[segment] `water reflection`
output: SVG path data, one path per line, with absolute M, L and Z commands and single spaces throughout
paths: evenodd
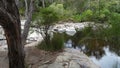
M 103 56 L 102 57 L 100 60 L 96 59 L 94 56 L 90 56 L 90 57 L 93 61 L 94 62 L 99 65 L 102 67 L 100 68 L 120 68 L 120 57 L 115 54 L 115 53 L 110 51 L 109 48 L 109 46 L 103 48 L 105 52 L 105 55 Z
M 94 56 L 98 59 L 100 59 L 105 53 L 103 49 L 104 46 L 106 46 L 106 42 L 104 40 L 93 38 L 88 37 L 84 37 L 84 34 L 80 33 L 82 32 L 81 31 L 77 32 L 74 36 L 67 36 L 64 32 L 64 37 L 65 35 L 64 39 L 66 40 L 65 43 L 67 47 L 69 47 L 78 48 L 89 56 Z
M 64 33 L 65 44 L 67 48 L 68 47 L 69 47 L 78 49 L 82 51 L 86 54 L 91 58 L 91 60 L 102 67 L 100 68 L 120 68 L 120 56 L 119 58 L 120 52 L 120 46 L 118 45 L 112 45 L 111 43 L 111 45 L 106 41 L 102 39 L 95 37 L 92 33 L 90 34 L 94 36 L 86 36 L 82 31 L 78 31 L 75 35 L 71 36 L 68 35 Z
M 87 39 L 84 41 L 80 43 L 84 44 L 85 48 L 84 50 L 81 50 L 89 56 L 94 56 L 98 59 L 99 59 L 105 54 L 105 50 L 104 52 L 103 48 L 105 45 L 106 47 L 106 43 L 102 40 L 94 38 L 92 39 Z M 78 45 L 81 46 L 83 45 Z

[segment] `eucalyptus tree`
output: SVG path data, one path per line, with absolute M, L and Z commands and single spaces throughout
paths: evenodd
M 26 10 L 24 11 L 26 11 L 25 14 L 26 21 L 25 22 L 24 29 L 22 35 L 22 43 L 23 45 L 27 42 L 26 41 L 28 35 L 29 29 L 31 24 L 32 18 L 34 7 L 34 0 L 30 0 L 30 2 L 27 1 L 29 0 L 25 0 L 25 2 Z M 29 4 L 28 5 L 28 3 L 29 3 Z
M 21 27 L 20 23 L 19 12 L 17 7 L 15 3 L 15 0 L 0 0 L 0 25 L 3 27 L 7 41 L 8 46 L 8 50 L 9 64 L 9 68 L 25 68 L 24 55 L 24 50 L 21 40 L 21 30 L 20 25 Z

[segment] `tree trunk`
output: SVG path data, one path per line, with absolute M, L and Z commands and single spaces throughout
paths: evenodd
M 15 3 L 15 0 L 0 0 L 0 25 L 3 27 L 7 41 L 8 46 L 8 50 L 9 64 L 9 68 L 25 68 L 24 61 L 24 49 L 21 42 L 21 34 L 20 21 L 18 9 Z
M 42 0 L 42 5 L 44 9 L 45 7 L 45 0 Z
M 29 9 L 28 5 L 28 1 L 26 0 L 25 1 L 25 9 L 26 7 L 25 12 L 25 17 L 28 17 L 28 7 Z
M 34 0 L 31 0 L 30 3 L 29 9 L 27 5 L 26 7 L 26 13 L 27 11 L 26 15 L 26 19 L 27 19 L 25 23 L 24 28 L 22 35 L 22 45 L 25 45 L 26 44 L 26 40 L 28 35 L 30 26 L 31 24 L 30 25 L 32 18 L 33 11 L 34 7 L 33 9 Z M 24 0 L 26 1 L 28 0 Z
M 19 9 L 19 0 L 15 0 L 17 6 Z

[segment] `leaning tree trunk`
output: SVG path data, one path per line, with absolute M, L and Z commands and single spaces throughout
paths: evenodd
M 21 41 L 21 34 L 20 21 L 18 9 L 15 3 L 15 0 L 0 0 L 0 25 L 3 27 L 7 41 L 8 46 L 8 50 L 9 64 L 9 68 L 25 68 L 24 61 L 24 51 Z
M 25 0 L 26 4 L 26 14 L 25 12 L 26 19 L 23 32 L 22 35 L 22 45 L 25 45 L 26 44 L 26 40 L 29 32 L 29 30 L 31 23 L 33 11 L 34 7 L 33 9 L 34 0 L 30 0 L 30 4 L 28 9 L 27 0 Z

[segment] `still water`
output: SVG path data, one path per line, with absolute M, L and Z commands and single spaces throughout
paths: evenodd
M 64 39 L 65 43 L 65 46 L 69 48 L 73 48 L 78 49 L 81 51 L 83 51 L 86 55 L 90 57 L 90 58 L 94 63 L 98 65 L 102 68 L 120 68 L 120 46 L 116 45 L 110 45 L 105 42 L 105 40 L 94 38 L 96 37 L 92 37 L 82 38 L 84 37 L 80 35 L 82 34 L 78 32 L 74 35 L 72 36 L 70 36 L 66 34 L 64 34 L 65 40 Z
M 113 52 L 112 53 L 109 49 L 109 47 L 105 47 L 102 49 L 106 52 L 105 53 L 100 59 L 95 58 L 95 56 L 90 56 L 90 57 L 93 61 L 94 62 L 99 65 L 102 67 L 100 68 L 120 68 L 120 57 Z
M 102 68 L 120 68 L 120 58 L 117 53 L 114 52 L 116 51 L 112 51 L 111 52 L 110 47 L 109 45 L 103 46 L 99 46 L 89 45 L 91 43 L 88 43 L 88 45 L 86 45 L 85 44 L 74 47 L 73 45 L 74 42 L 71 40 L 69 40 L 65 43 L 66 47 L 73 48 L 73 47 L 76 49 L 80 49 L 78 50 L 82 51 L 89 56 L 91 60 Z M 95 45 L 97 45 L 96 43 Z

